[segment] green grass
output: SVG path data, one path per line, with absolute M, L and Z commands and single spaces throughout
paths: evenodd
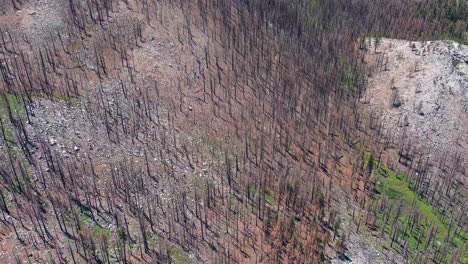
M 52 101 L 57 100 L 65 102 L 69 104 L 71 104 L 76 105 L 80 103 L 80 99 L 76 97 L 70 96 L 69 96 L 59 93 L 56 92 L 51 94 L 39 93 L 33 93 L 30 95 L 34 98 L 42 98 L 52 100 Z
M 459 43 L 459 44 L 468 45 L 468 32 L 464 32 L 461 37 L 457 34 L 449 32 L 446 32 L 446 33 L 442 35 L 442 39 L 446 40 L 450 40 Z
M 255 196 L 258 191 L 257 188 L 256 184 L 249 184 L 248 187 L 248 192 L 252 200 L 253 199 L 254 199 Z
M 410 219 L 410 215 L 412 208 L 416 208 L 419 212 L 419 223 L 414 227 L 412 231 L 408 230 L 402 237 L 408 241 L 408 249 L 411 256 L 418 251 L 424 253 L 424 249 L 428 232 L 431 227 L 437 228 L 437 232 L 433 241 L 430 246 L 436 251 L 441 249 L 449 229 L 449 221 L 442 216 L 436 209 L 412 190 L 408 181 L 407 175 L 403 173 L 399 173 L 384 167 L 377 171 L 372 172 L 371 180 L 375 185 L 375 193 L 370 201 L 380 203 L 384 197 L 388 197 L 389 203 L 394 206 L 389 221 L 384 223 L 384 214 L 378 210 L 376 216 L 379 229 L 385 224 L 385 233 L 391 234 L 393 228 L 392 224 L 396 218 L 395 209 L 400 202 L 402 205 L 402 212 L 396 221 L 406 225 Z M 461 253 L 459 258 L 462 264 L 467 262 L 467 252 L 463 252 L 462 248 L 465 244 L 467 239 L 467 230 L 465 229 L 458 235 L 453 234 L 453 237 L 449 239 L 448 245 L 449 249 L 442 259 L 446 262 L 450 257 L 451 252 L 458 248 Z M 374 167 L 378 166 L 376 161 Z M 386 239 L 391 239 L 390 235 Z M 399 247 L 396 243 L 394 247 Z M 453 232 L 454 228 L 450 231 Z
M 99 222 L 95 223 L 91 215 L 91 209 L 84 207 L 81 208 L 80 218 L 80 222 L 88 226 L 93 226 L 90 228 L 91 232 L 91 233 L 94 238 L 99 238 L 101 234 L 107 237 L 110 237 L 112 231 L 105 227 L 104 228 L 104 224 L 100 223 Z
M 356 83 L 356 73 L 354 72 L 351 60 L 349 59 L 345 56 L 340 56 L 338 60 L 339 68 L 344 70 L 343 71 L 340 80 L 340 85 L 344 86 L 351 90 L 354 90 Z
M 77 104 L 81 101 L 77 98 L 68 96 L 58 93 L 54 93 L 52 96 L 52 97 L 70 104 Z
M 192 263 L 192 261 L 184 252 L 180 247 L 172 246 L 169 249 L 169 254 L 172 260 L 173 260 L 177 263 Z
M 21 99 L 17 96 L 12 94 L 7 93 L 6 96 L 7 102 L 4 101 L 4 99 L 0 97 L 0 118 L 4 126 L 4 131 L 5 135 L 4 135 L 7 141 L 14 142 L 13 136 L 14 132 L 8 112 L 8 105 L 13 116 L 23 117 L 25 114 L 24 109 L 22 105 Z
M 14 119 L 23 118 L 25 115 L 25 111 L 20 97 L 9 93 L 5 93 L 5 99 L 0 95 L 0 119 L 3 125 L 3 130 L 0 129 L 0 145 L 4 145 L 10 143 L 15 144 L 14 133 L 15 135 L 15 129 L 8 113 L 8 108 L 9 108 Z M 9 148 L 8 151 L 11 155 L 21 159 L 25 173 L 25 177 L 30 178 L 29 169 L 28 165 L 29 163 L 23 153 L 19 148 Z M 20 193 L 19 185 L 22 185 L 26 179 L 20 177 L 19 182 L 13 183 L 12 188 L 12 193 Z
M 8 102 L 6 103 L 3 99 L 4 98 L 0 98 L 0 113 L 3 115 L 7 115 L 7 108 L 6 110 L 7 103 L 10 107 L 13 113 L 16 113 L 20 115 L 24 115 L 24 110 L 21 99 L 20 97 L 13 94 L 7 93 L 6 94 L 6 98 Z
M 264 197 L 265 201 L 271 205 L 274 205 L 275 203 L 275 199 L 273 197 L 273 193 L 272 191 L 267 189 L 267 190 L 264 191 L 265 196 Z
M 25 110 L 21 96 L 9 93 L 6 93 L 6 101 L 0 96 L 0 118 L 3 123 L 4 127 L 4 131 L 6 140 L 10 142 L 14 142 L 14 128 L 11 122 L 10 118 L 8 114 L 8 105 L 10 109 L 14 118 L 24 118 L 26 115 Z M 58 93 L 56 93 L 51 96 L 54 98 L 63 101 L 69 104 L 78 104 L 79 100 L 75 98 L 65 96 Z M 33 97 L 41 97 L 46 98 L 41 94 L 32 94 Z M 2 136 L 0 131 L 0 133 L 0 139 Z
M 101 234 L 108 238 L 109 238 L 111 234 L 111 230 L 106 227 L 104 227 L 104 225 L 100 223 L 96 223 L 91 229 L 93 237 L 98 238 L 102 235 Z

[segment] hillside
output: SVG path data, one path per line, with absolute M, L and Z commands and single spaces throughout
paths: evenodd
M 426 0 L 425 5 L 413 0 L 383 1 L 300 0 L 296 1 L 170 0 L 11 0 L 0 4 L 0 263 L 348 263 L 465 263 L 468 257 L 466 219 L 466 185 L 467 79 L 466 5 L 457 1 Z M 435 41 L 447 37 L 452 41 Z

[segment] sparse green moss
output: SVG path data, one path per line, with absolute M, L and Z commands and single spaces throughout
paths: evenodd
M 85 225 L 89 227 L 94 238 L 98 238 L 102 235 L 107 236 L 105 237 L 110 237 L 111 233 L 112 233 L 111 230 L 106 227 L 104 223 L 96 222 L 92 219 L 92 213 L 90 208 L 82 206 L 80 209 L 80 215 L 79 213 L 80 222 Z
M 351 90 L 355 89 L 356 78 L 356 74 L 353 68 L 353 64 L 350 59 L 345 56 L 340 56 L 338 60 L 339 69 L 342 69 L 342 74 L 340 79 L 340 83 L 341 85 L 346 87 Z
M 65 102 L 69 104 L 77 104 L 81 101 L 79 99 L 74 97 L 68 96 L 58 93 L 54 93 L 52 96 L 52 97 L 60 100 Z
M 185 264 L 192 263 L 192 261 L 185 253 L 180 247 L 172 246 L 169 249 L 169 254 L 172 260 L 176 263 L 181 263 Z
M 13 94 L 7 93 L 6 92 L 5 97 L 7 102 L 2 98 L 0 98 L 0 114 L 3 115 L 7 115 L 7 105 L 9 106 L 11 110 L 14 114 L 18 114 L 19 116 L 23 116 L 24 114 L 24 110 L 21 99 L 19 96 Z
M 22 117 L 25 115 L 21 100 L 18 96 L 11 94 L 6 93 L 5 99 L 0 97 L 0 118 L 3 125 L 3 131 L 5 139 L 10 142 L 14 142 L 13 133 L 14 135 L 14 129 L 9 116 L 8 111 L 8 106 L 11 111 L 14 118 L 18 117 Z M 3 137 L 2 132 L 0 129 L 0 136 Z
M 111 233 L 111 230 L 110 230 L 102 225 L 103 224 L 97 223 L 99 224 L 94 225 L 92 229 L 92 231 L 93 237 L 98 238 L 102 235 L 104 235 L 106 237 L 110 237 Z
M 276 202 L 275 201 L 273 197 L 273 193 L 272 191 L 267 189 L 267 190 L 264 191 L 265 196 L 264 197 L 265 201 L 271 205 L 272 205 Z
M 249 184 L 248 187 L 248 193 L 249 197 L 253 199 L 255 196 L 257 192 L 257 188 L 256 184 Z

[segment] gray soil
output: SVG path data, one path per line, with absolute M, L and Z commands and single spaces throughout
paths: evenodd
M 351 196 L 350 198 L 349 196 L 346 203 L 340 202 L 334 203 L 336 204 L 336 208 L 340 213 L 341 222 L 340 229 L 338 232 L 339 235 L 345 234 L 344 247 L 345 247 L 344 256 L 337 256 L 333 257 L 330 263 L 335 264 L 375 264 L 379 263 L 386 264 L 397 264 L 405 263 L 403 256 L 393 248 L 390 245 L 387 239 L 384 239 L 370 233 L 361 221 L 359 230 L 358 228 L 358 216 L 360 213 L 360 208 L 353 205 Z M 341 197 L 346 197 L 347 195 L 342 191 L 338 191 L 341 192 Z
M 466 135 L 468 131 L 468 46 L 451 41 L 440 41 L 414 42 L 403 40 L 382 39 L 377 46 L 375 40 L 371 40 L 369 62 L 375 65 L 380 63 L 381 68 L 370 75 L 368 93 L 363 102 L 369 104 L 371 111 L 378 113 L 386 128 L 391 130 L 395 136 L 411 139 L 411 143 L 426 153 L 445 152 L 452 154 L 459 153 L 466 158 L 468 151 L 468 143 Z

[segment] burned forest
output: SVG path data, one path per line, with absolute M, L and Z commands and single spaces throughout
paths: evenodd
M 0 0 L 0 263 L 418 263 L 468 263 L 468 195 L 466 170 L 468 149 L 468 2 L 455 0 Z

